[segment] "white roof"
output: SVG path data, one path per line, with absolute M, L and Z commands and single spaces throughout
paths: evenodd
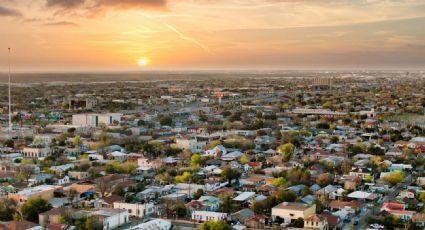
M 255 192 L 244 192 L 242 193 L 233 199 L 235 201 L 245 201 L 250 198 L 254 196 L 255 194 Z
M 349 194 L 348 195 L 349 198 L 358 199 L 370 199 L 372 195 L 372 194 L 367 192 L 361 191 L 356 191 L 354 192 L 353 192 Z

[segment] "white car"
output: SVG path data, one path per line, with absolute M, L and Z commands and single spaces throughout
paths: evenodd
M 368 227 L 370 227 L 374 229 L 384 229 L 384 226 L 380 225 L 375 223 L 376 224 L 372 224 Z

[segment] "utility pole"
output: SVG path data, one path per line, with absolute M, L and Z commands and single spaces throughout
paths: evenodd
M 8 132 L 10 132 L 12 131 L 11 112 L 11 68 L 10 57 L 11 49 L 9 46 L 8 51 L 8 70 L 9 68 L 8 75 L 8 101 L 9 115 Z

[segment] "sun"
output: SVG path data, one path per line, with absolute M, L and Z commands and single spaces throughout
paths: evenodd
M 142 67 L 144 67 L 148 65 L 149 63 L 149 59 L 145 57 L 141 58 L 137 61 L 137 63 L 138 65 Z

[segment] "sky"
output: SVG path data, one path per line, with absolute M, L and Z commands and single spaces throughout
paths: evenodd
M 425 69 L 425 0 L 420 0 L 0 0 L 0 72 L 8 70 L 8 47 L 11 47 L 12 68 L 16 71 L 57 71 L 107 70 L 242 69 L 421 69 Z

